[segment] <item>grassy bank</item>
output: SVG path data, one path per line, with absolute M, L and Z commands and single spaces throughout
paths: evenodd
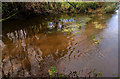
M 2 14 L 3 18 L 5 18 L 9 17 L 15 13 L 17 13 L 17 17 L 19 15 L 25 15 L 23 16 L 34 14 L 51 14 L 66 13 L 82 13 L 80 12 L 84 13 L 82 12 L 87 13 L 107 13 L 114 12 L 116 8 L 117 4 L 112 2 L 107 3 L 97 2 L 39 2 L 35 3 L 31 2 L 23 3 L 25 2 L 19 3 L 21 2 L 4 2 L 6 3 L 2 3 Z

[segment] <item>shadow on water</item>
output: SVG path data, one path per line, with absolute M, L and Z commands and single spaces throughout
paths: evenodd
M 63 73 L 67 75 L 72 71 L 76 71 L 79 72 L 80 76 L 86 76 L 88 72 L 89 72 L 93 69 L 99 70 L 105 74 L 104 76 L 112 76 L 112 73 L 116 73 L 117 72 L 115 68 L 111 70 L 111 65 L 110 67 L 108 66 L 112 64 L 112 63 L 106 60 L 106 61 L 103 59 L 109 58 L 106 53 L 108 52 L 106 50 L 113 48 L 109 46 L 109 49 L 104 49 L 105 47 L 104 46 L 108 47 L 110 41 L 111 43 L 111 39 L 107 44 L 105 41 L 107 36 L 104 36 L 111 31 L 107 32 L 105 30 L 109 28 L 108 24 L 111 23 L 110 19 L 115 17 L 111 15 L 113 14 L 94 14 L 90 15 L 80 14 L 75 14 L 71 15 L 65 14 L 60 14 L 62 15 L 52 16 L 40 16 L 32 17 L 28 19 L 14 20 L 3 22 L 3 42 L 4 46 L 2 52 L 3 72 L 4 76 L 5 75 L 9 73 L 12 76 L 48 76 L 48 70 L 51 66 L 55 66 L 57 69 L 59 73 Z M 106 63 L 109 62 L 109 65 L 106 64 L 102 66 L 100 64 L 102 63 Z M 105 70 L 104 71 L 104 67 L 109 67 Z M 116 64 L 117 62 L 112 61 Z M 113 26 L 117 26 L 116 24 Z M 116 21 L 116 19 L 113 20 Z M 106 45 L 103 44 L 106 43 Z M 98 64 L 98 65 L 95 64 L 98 63 Z M 109 74 L 106 73 L 109 72 Z M 114 60 L 114 55 L 113 58 Z

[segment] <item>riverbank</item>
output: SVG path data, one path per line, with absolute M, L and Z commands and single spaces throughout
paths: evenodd
M 117 4 L 112 2 L 106 2 L 108 3 L 104 2 L 106 3 L 102 2 L 45 2 L 37 3 L 33 2 L 35 3 L 31 2 L 26 3 L 22 2 L 24 3 L 16 2 L 11 2 L 13 3 L 9 2 L 10 3 L 4 2 L 6 3 L 2 3 L 2 16 L 3 18 L 7 18 L 13 15 L 13 14 L 17 14 L 14 16 L 19 17 L 17 16 L 22 16 L 26 17 L 24 16 L 38 15 L 42 14 L 43 15 L 49 15 L 49 14 L 51 15 L 63 13 L 74 13 L 78 14 L 79 13 L 85 13 L 89 14 L 96 13 L 111 13 L 111 12 L 113 13 L 117 8 L 116 9 Z

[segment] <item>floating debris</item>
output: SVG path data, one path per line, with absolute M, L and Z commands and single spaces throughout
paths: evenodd
M 104 29 L 105 27 L 105 26 L 97 22 L 93 22 L 93 24 L 94 24 L 96 29 Z
M 99 44 L 100 42 L 96 39 L 94 38 L 92 39 L 95 45 Z

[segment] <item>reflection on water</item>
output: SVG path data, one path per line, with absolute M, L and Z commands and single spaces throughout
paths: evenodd
M 65 15 L 49 16 L 41 16 L 33 17 L 28 19 L 14 20 L 3 22 L 3 41 L 4 47 L 2 47 L 3 74 L 9 74 L 12 76 L 48 76 L 48 70 L 50 66 L 54 66 L 57 68 L 57 72 L 66 74 L 67 75 L 72 71 L 77 71 L 79 74 L 79 76 L 86 76 L 88 72 L 89 72 L 95 68 L 98 72 L 102 72 L 104 77 L 105 76 L 114 76 L 111 74 L 117 74 L 117 50 L 117 26 L 118 28 L 117 21 L 118 23 L 117 18 L 116 19 L 117 14 L 111 15 L 113 14 L 103 14 L 105 15 L 99 14 L 86 15 L 84 14 L 75 15 L 71 15 L 63 14 Z

